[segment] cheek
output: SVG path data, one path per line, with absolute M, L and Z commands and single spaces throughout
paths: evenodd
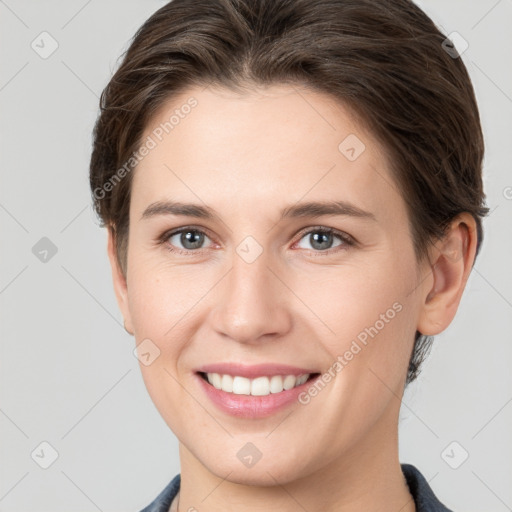
M 139 260 L 132 258 L 130 272 L 129 306 L 137 344 L 149 339 L 154 346 L 158 356 L 150 366 L 141 365 L 141 370 L 148 389 L 153 397 L 163 389 L 168 389 L 171 394 L 178 389 L 178 385 L 169 374 L 182 379 L 184 361 L 182 355 L 186 353 L 194 334 L 205 320 L 205 306 L 210 292 L 218 279 L 217 273 L 201 272 L 193 265 L 170 265 L 155 258 L 141 256 Z
M 183 266 L 173 266 L 162 264 L 162 254 L 147 255 L 135 253 L 130 263 L 130 276 L 129 305 L 135 329 L 139 336 L 160 338 L 172 336 L 172 332 L 179 327 L 179 322 L 193 306 L 201 296 L 201 281 L 194 278 L 193 272 L 189 271 Z
M 368 368 L 374 369 L 375 373 L 393 379 L 400 377 L 407 366 L 415 330 L 415 312 L 410 283 L 414 282 L 413 268 L 408 261 L 378 261 L 376 257 L 371 265 L 344 267 L 325 269 L 322 276 L 314 276 L 300 286 L 297 281 L 294 289 L 315 314 L 310 325 L 318 325 L 314 329 L 321 347 L 327 354 L 327 358 L 333 362 L 343 357 L 342 364 L 352 367 L 352 371 L 347 372 L 357 378 L 368 378 Z
M 164 271 L 147 262 L 137 262 L 133 259 L 129 297 L 129 303 L 137 344 L 146 344 L 153 360 L 149 364 L 145 364 L 139 353 L 141 374 L 148 392 L 157 409 L 173 431 L 179 431 L 180 425 L 179 417 L 174 413 L 183 399 L 183 390 L 179 382 L 182 376 L 179 370 L 180 357 L 190 337 L 185 330 L 189 327 L 190 317 L 193 313 L 193 306 L 201 296 L 199 289 L 195 291 L 189 280 L 185 279 L 180 271 Z

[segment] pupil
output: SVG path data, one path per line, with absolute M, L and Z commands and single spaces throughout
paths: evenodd
M 328 249 L 332 244 L 332 240 L 330 240 L 331 234 L 329 233 L 314 233 L 316 234 L 311 234 L 310 237 L 312 241 L 311 245 L 315 248 L 320 249 Z M 315 247 L 315 244 L 317 244 L 320 246 Z M 320 238 L 320 242 L 318 241 Z
M 203 234 L 196 231 L 189 231 L 187 232 L 183 232 L 181 236 L 181 244 L 188 249 L 195 249 L 201 246 L 203 239 Z M 191 246 L 187 246 L 190 242 Z M 194 241 L 194 239 L 195 238 L 198 240 Z

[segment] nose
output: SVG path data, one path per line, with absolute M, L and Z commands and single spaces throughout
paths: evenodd
M 236 253 L 233 254 L 231 269 L 220 284 L 211 318 L 213 327 L 220 335 L 228 337 L 237 342 L 246 344 L 255 343 L 261 343 L 263 337 L 278 338 L 286 334 L 291 328 L 291 313 L 288 306 L 291 293 L 283 282 L 283 277 L 279 276 L 279 272 L 270 267 L 265 251 L 256 260 L 249 263 Z

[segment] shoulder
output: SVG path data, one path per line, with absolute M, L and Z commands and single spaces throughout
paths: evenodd
M 170 506 L 172 501 L 178 492 L 180 487 L 181 474 L 177 474 L 169 483 L 163 490 L 155 499 L 155 500 L 142 510 L 139 512 L 168 512 Z
M 411 494 L 414 498 L 417 512 L 453 512 L 440 502 L 438 498 L 435 495 L 428 482 L 419 470 L 413 464 L 401 464 L 402 471 L 404 475 Z

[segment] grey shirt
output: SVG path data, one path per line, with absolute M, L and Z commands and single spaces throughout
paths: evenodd
M 410 464 L 401 464 L 402 471 L 404 475 L 411 494 L 414 499 L 417 512 L 453 512 L 442 504 L 434 494 L 426 479 L 416 467 Z M 178 493 L 180 488 L 180 478 L 181 474 L 177 474 L 151 504 L 144 508 L 141 512 L 168 512 L 172 501 Z

